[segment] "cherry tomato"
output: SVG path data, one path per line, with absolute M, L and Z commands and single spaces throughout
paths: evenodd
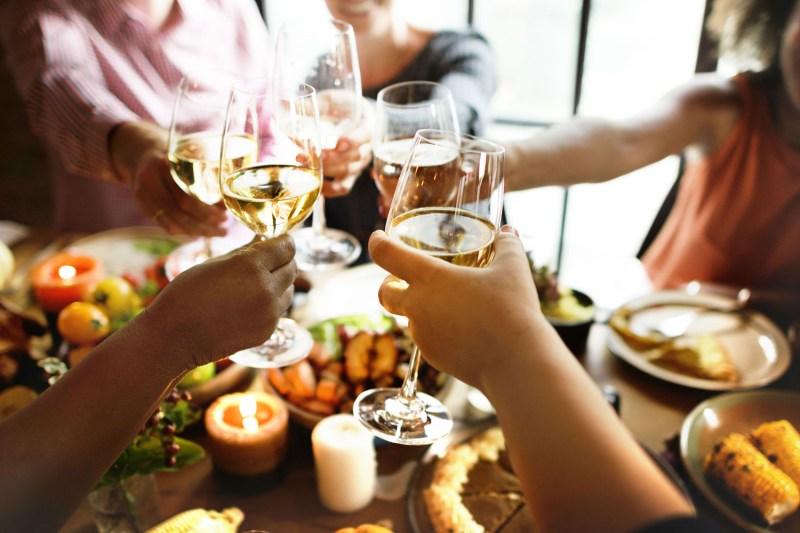
M 142 304 L 133 286 L 128 281 L 121 277 L 111 276 L 103 279 L 96 284 L 91 291 L 87 300 L 104 310 L 107 315 L 112 319 L 131 312 Z
M 57 323 L 58 330 L 66 340 L 75 344 L 91 344 L 100 340 L 109 333 L 110 325 L 109 318 L 100 307 L 88 302 L 73 302 L 59 312 Z

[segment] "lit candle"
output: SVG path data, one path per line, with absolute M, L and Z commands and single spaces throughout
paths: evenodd
M 340 414 L 323 418 L 312 430 L 312 442 L 319 497 L 324 506 L 335 512 L 348 513 L 361 509 L 371 502 L 375 493 L 377 464 L 372 434 L 365 428 L 351 414 Z
M 62 252 L 54 255 L 36 265 L 31 271 L 30 276 L 31 281 L 37 301 L 44 311 L 58 312 L 72 302 L 84 300 L 94 284 L 101 280 L 104 274 L 101 263 L 93 256 L 72 254 L 68 252 Z
M 254 391 L 246 393 L 236 393 L 220 396 L 207 409 L 205 415 L 206 428 L 209 438 L 208 448 L 215 466 L 222 471 L 232 474 L 246 476 L 258 475 L 273 470 L 285 457 L 288 444 L 288 413 L 281 400 L 271 394 Z

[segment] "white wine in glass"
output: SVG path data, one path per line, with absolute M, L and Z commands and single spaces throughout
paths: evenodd
M 353 28 L 347 23 L 337 20 L 310 20 L 306 17 L 286 22 L 279 31 L 276 40 L 275 69 L 276 77 L 309 84 L 315 88 L 320 112 L 320 136 L 323 150 L 333 150 L 342 138 L 359 126 L 362 116 L 361 81 Z M 311 227 L 294 230 L 293 235 L 296 245 L 296 262 L 301 270 L 329 270 L 345 267 L 355 261 L 361 253 L 361 246 L 358 240 L 347 232 L 327 227 L 325 215 L 324 198 L 321 194 L 314 209 Z
M 438 83 L 423 81 L 413 81 L 394 84 L 386 87 L 378 93 L 376 108 L 376 133 L 374 141 L 373 172 L 376 184 L 381 196 L 380 201 L 386 208 L 390 207 L 404 160 L 412 145 L 416 131 L 423 129 L 436 129 L 455 132 L 459 132 L 459 124 L 452 94 L 448 87 Z
M 442 130 L 420 130 L 416 134 L 404 161 L 387 220 L 386 229 L 388 236 L 422 252 L 457 265 L 472 267 L 484 267 L 491 263 L 494 255 L 493 245 L 502 214 L 504 149 L 495 143 L 475 137 Z M 377 436 L 395 443 L 415 445 L 429 444 L 447 435 L 453 427 L 453 421 L 445 406 L 433 396 L 417 391 L 417 375 L 420 363 L 420 351 L 415 346 L 402 388 L 381 388 L 364 391 L 354 402 L 353 414 Z
M 233 74 L 223 70 L 209 69 L 194 72 L 183 77 L 179 84 L 169 129 L 167 155 L 171 175 L 180 188 L 186 193 L 209 205 L 218 204 L 222 199 L 219 186 L 220 149 L 227 101 L 234 78 Z M 167 276 L 171 279 L 181 272 L 215 255 L 211 238 L 206 237 L 177 248 L 169 256 L 165 265 Z M 255 155 L 256 143 L 252 137 L 244 135 L 230 139 L 231 145 L 221 165 L 231 170 L 248 166 Z
M 254 241 L 264 240 L 284 234 L 302 223 L 310 214 L 320 192 L 322 175 L 316 94 L 312 86 L 283 80 L 251 79 L 234 84 L 229 100 L 222 140 L 221 160 L 227 160 L 232 151 L 236 154 L 241 138 L 253 138 L 258 146 L 248 166 L 238 168 L 219 166 L 220 190 L 226 207 L 244 224 L 256 234 Z M 281 317 L 274 333 L 263 345 L 240 351 L 229 357 L 235 362 L 249 367 L 266 368 L 286 366 L 307 356 L 313 344 L 310 334 L 290 319 Z

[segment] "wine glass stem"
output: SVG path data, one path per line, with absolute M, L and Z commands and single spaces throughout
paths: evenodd
M 403 382 L 400 392 L 400 397 L 408 402 L 413 402 L 416 398 L 416 390 L 419 366 L 420 366 L 420 355 L 418 347 L 415 345 L 413 349 L 409 363 L 409 367 Z
M 312 223 L 312 227 L 315 234 L 319 239 L 324 236 L 326 229 L 326 220 L 325 211 L 324 196 L 320 194 L 313 208 Z

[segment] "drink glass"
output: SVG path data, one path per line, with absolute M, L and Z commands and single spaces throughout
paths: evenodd
M 378 93 L 376 108 L 376 134 L 374 139 L 373 176 L 380 194 L 381 207 L 388 212 L 398 181 L 403 162 L 414 140 L 415 133 L 421 129 L 436 129 L 448 131 L 459 132 L 459 125 L 452 94 L 448 87 L 438 83 L 424 81 L 401 82 L 386 87 Z
M 290 81 L 259 78 L 235 83 L 230 93 L 222 139 L 221 160 L 226 160 L 231 153 L 238 153 L 241 139 L 247 138 L 256 143 L 255 153 L 247 165 L 238 168 L 219 166 L 219 180 L 222 197 L 229 211 L 256 234 L 254 241 L 266 240 L 286 233 L 303 222 L 310 214 L 321 189 L 322 171 L 316 93 L 311 86 Z M 281 318 L 272 336 L 262 345 L 238 352 L 229 358 L 242 365 L 263 368 L 286 366 L 307 356 L 313 344 L 310 334 L 289 318 Z
M 276 59 L 275 72 L 278 77 L 308 84 L 315 88 L 320 112 L 320 137 L 323 150 L 334 150 L 339 141 L 360 125 L 362 114 L 361 81 L 353 28 L 348 23 L 337 20 L 310 20 L 306 18 L 286 22 L 279 31 L 276 40 Z M 345 267 L 357 259 L 361 252 L 361 245 L 355 237 L 343 231 L 326 227 L 324 196 L 320 195 L 313 211 L 312 226 L 295 230 L 292 234 L 296 244 L 296 260 L 298 267 L 304 270 L 328 270 Z
M 220 148 L 228 96 L 235 78 L 232 73 L 218 69 L 206 69 L 187 74 L 180 81 L 173 109 L 168 136 L 167 154 L 171 176 L 184 192 L 209 205 L 218 204 L 222 199 L 219 187 L 218 172 L 220 164 Z M 181 272 L 215 255 L 211 238 L 205 237 L 179 247 L 170 254 L 165 265 L 166 274 L 171 279 Z M 237 146 L 232 146 L 222 164 L 232 168 L 247 166 L 252 158 L 256 147 L 255 142 L 246 136 L 232 141 Z
M 441 130 L 420 130 L 416 134 L 401 169 L 398 185 L 387 218 L 386 231 L 389 237 L 422 252 L 457 265 L 482 268 L 492 262 L 494 255 L 493 244 L 502 215 L 504 149 L 495 143 L 472 136 Z M 417 445 L 428 444 L 447 435 L 454 424 L 445 406 L 433 396 L 417 391 L 417 375 L 420 363 L 420 351 L 414 347 L 407 374 L 401 388 L 383 388 L 368 390 L 358 396 L 353 407 L 354 415 L 377 436 L 395 443 Z

